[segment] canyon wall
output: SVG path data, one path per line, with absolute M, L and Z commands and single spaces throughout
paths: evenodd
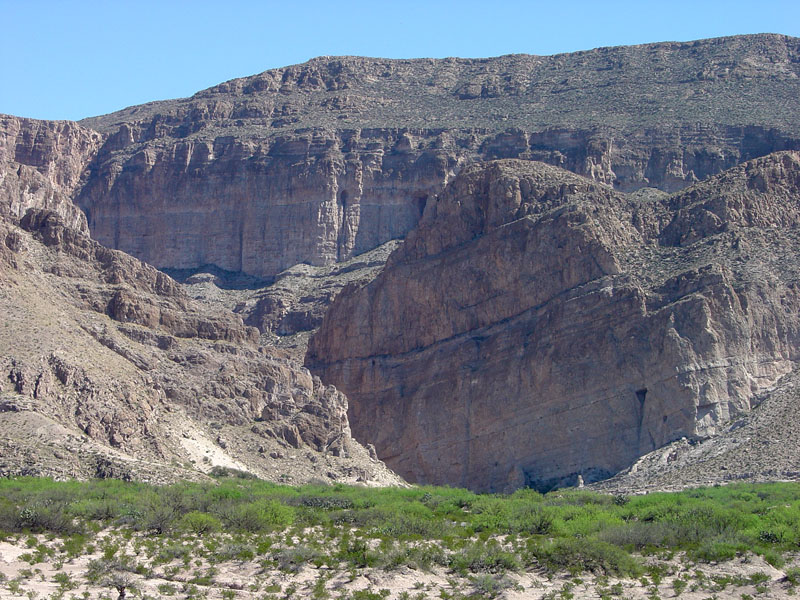
M 55 211 L 72 227 L 88 232 L 85 215 L 71 200 L 82 184 L 82 177 L 89 162 L 96 154 L 102 145 L 103 135 L 69 121 L 44 121 L 0 115 L 0 214 L 15 220 L 21 219 L 29 208 L 42 208 Z
M 92 235 L 105 245 L 121 249 L 160 268 L 194 269 L 206 264 L 267 279 L 295 264 L 325 265 L 346 259 L 409 233 L 427 205 L 462 168 L 487 159 L 512 158 L 543 161 L 628 192 L 647 186 L 673 192 L 741 162 L 779 150 L 800 148 L 800 124 L 793 109 L 800 87 L 800 42 L 787 36 L 761 35 L 615 48 L 545 57 L 514 55 L 488 59 L 394 60 L 330 56 L 224 83 L 185 99 L 151 103 L 81 122 L 105 135 L 105 142 L 92 163 L 76 201 L 87 214 Z
M 797 249 L 800 220 L 800 154 L 779 153 L 744 164 L 671 196 L 652 190 L 627 195 L 556 168 L 531 162 L 502 161 L 466 168 L 427 209 L 419 226 L 389 258 L 385 270 L 367 286 L 345 288 L 329 310 L 318 333 L 311 340 L 305 364 L 348 396 L 354 437 L 375 446 L 381 459 L 410 481 L 464 486 L 483 491 L 506 491 L 525 485 L 540 488 L 603 479 L 630 465 L 640 456 L 681 437 L 695 439 L 714 434 L 723 423 L 751 409 L 752 401 L 796 365 L 800 340 Z

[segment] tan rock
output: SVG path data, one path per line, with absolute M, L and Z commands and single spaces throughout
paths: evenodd
M 651 186 L 671 193 L 751 158 L 800 146 L 800 128 L 795 111 L 782 109 L 800 94 L 797 66 L 800 55 L 797 38 L 759 34 L 701 41 L 612 48 L 546 57 L 513 55 L 488 59 L 396 60 L 328 56 L 224 83 L 181 100 L 151 103 L 82 122 L 108 137 L 92 164 L 76 202 L 86 211 L 93 236 L 103 244 L 123 250 L 160 268 L 195 269 L 210 265 L 267 279 L 296 264 L 331 265 L 406 235 L 416 225 L 426 205 L 464 167 L 483 160 L 514 158 L 547 162 L 626 192 Z M 714 60 L 730 65 L 734 79 L 700 77 Z
M 280 351 L 256 347 L 258 330 L 244 325 L 238 316 L 197 305 L 169 276 L 121 252 L 105 248 L 81 232 L 67 227 L 55 212 L 30 208 L 18 227 L 0 218 L 0 299 L 0 373 L 0 475 L 34 474 L 61 477 L 110 476 L 164 482 L 181 478 L 200 479 L 215 466 L 245 470 L 269 480 L 301 482 L 334 474 L 337 480 L 356 482 L 350 470 L 369 468 L 372 483 L 402 483 L 350 437 L 346 398 L 331 386 L 326 386 Z M 278 467 L 269 460 L 269 453 L 289 447 L 307 451 L 288 467 Z M 291 431 L 290 440 L 275 432 Z
M 327 313 L 319 333 L 311 339 L 306 365 L 348 395 L 354 436 L 363 443 L 372 443 L 386 463 L 412 481 L 457 485 L 498 492 L 525 484 L 543 488 L 605 478 L 630 465 L 641 455 L 681 437 L 703 437 L 716 433 L 731 417 L 748 412 L 754 399 L 794 368 L 799 340 L 798 296 L 794 280 L 798 203 L 800 154 L 778 153 L 733 169 L 675 195 L 621 195 L 610 188 L 543 164 L 506 160 L 467 169 L 452 182 L 372 284 L 345 289 Z
M 86 217 L 70 200 L 79 188 L 84 171 L 102 144 L 102 135 L 72 122 L 64 121 L 43 121 L 0 115 L 0 214 L 15 219 L 21 219 L 29 208 L 42 208 L 56 212 L 71 227 L 87 231 Z

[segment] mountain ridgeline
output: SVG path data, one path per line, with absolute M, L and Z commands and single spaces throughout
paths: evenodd
M 267 278 L 299 262 L 320 265 L 343 260 L 408 233 L 418 221 L 426 204 L 467 164 L 489 159 L 516 158 L 543 161 L 626 191 L 652 186 L 671 193 L 745 160 L 779 150 L 800 148 L 800 121 L 795 110 L 800 70 L 800 40 L 776 35 L 757 35 L 699 41 L 610 48 L 546 57 L 515 55 L 489 59 L 391 60 L 350 57 L 326 57 L 222 84 L 182 100 L 158 102 L 83 121 L 82 125 L 102 132 L 106 141 L 90 162 L 87 180 L 76 197 L 97 240 L 160 267 L 189 269 L 211 264 L 222 269 Z

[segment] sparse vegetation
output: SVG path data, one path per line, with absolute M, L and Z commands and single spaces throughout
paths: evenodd
M 31 566 L 1 584 L 12 594 L 22 591 L 40 563 L 63 565 L 84 553 L 95 556 L 82 579 L 60 569 L 51 579 L 61 592 L 71 592 L 87 581 L 117 591 L 135 591 L 138 579 L 159 578 L 158 593 L 163 596 L 191 595 L 188 585 L 203 589 L 218 584 L 218 564 L 257 563 L 266 572 L 294 574 L 305 568 L 324 568 L 306 592 L 316 598 L 336 597 L 327 586 L 332 572 L 349 573 L 352 582 L 364 568 L 391 571 L 404 566 L 423 573 L 438 569 L 460 582 L 440 591 L 440 597 L 493 597 L 516 585 L 513 575 L 544 567 L 551 576 L 573 574 L 568 586 L 548 591 L 554 597 L 573 597 L 585 573 L 602 581 L 597 590 L 601 597 L 618 597 L 623 589 L 607 581 L 607 576 L 636 580 L 649 597 L 678 596 L 689 590 L 715 592 L 749 586 L 745 592 L 760 593 L 769 586 L 769 577 L 757 572 L 749 577 L 711 576 L 696 568 L 689 577 L 689 566 L 757 555 L 770 564 L 779 567 L 800 548 L 800 484 L 738 485 L 627 497 L 623 503 L 614 497 L 583 490 L 561 490 L 544 495 L 525 489 L 510 495 L 479 495 L 460 489 L 426 487 L 369 489 L 339 485 L 290 487 L 233 476 L 208 484 L 184 483 L 165 487 L 103 479 L 85 483 L 26 478 L 0 480 L 0 530 L 22 550 L 18 558 Z M 279 591 L 274 583 L 251 582 L 275 597 L 290 597 L 299 591 Z M 792 590 L 800 578 L 796 567 L 787 569 L 783 585 Z M 385 597 L 382 589 L 347 592 L 353 598 Z M 677 576 L 675 563 L 666 564 L 677 553 L 688 567 Z

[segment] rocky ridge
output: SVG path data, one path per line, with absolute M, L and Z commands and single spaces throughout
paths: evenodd
M 694 440 L 716 435 L 795 368 L 798 351 L 798 225 L 800 221 L 800 154 L 785 152 L 748 162 L 673 195 L 644 190 L 630 195 L 546 165 L 520 161 L 499 161 L 465 169 L 427 209 L 419 226 L 389 258 L 386 269 L 368 286 L 346 288 L 333 304 L 309 346 L 306 365 L 348 395 L 355 437 L 374 444 L 388 465 L 412 481 L 457 485 L 498 492 L 526 485 L 542 488 L 606 478 L 631 465 L 641 456 L 683 437 Z
M 208 272 L 190 270 L 188 274 L 170 270 L 180 281 L 188 295 L 204 304 L 220 307 L 240 316 L 246 324 L 257 328 L 261 332 L 259 344 L 284 349 L 294 359 L 302 363 L 310 336 L 319 326 L 328 307 L 338 293 L 348 284 L 365 284 L 372 280 L 383 267 L 388 256 L 401 242 L 396 240 L 352 258 L 329 266 L 296 265 L 280 273 L 268 284 L 260 280 L 213 269 Z
M 661 43 L 549 56 L 512 55 L 489 59 L 397 60 L 326 56 L 305 63 L 223 83 L 186 99 L 146 104 L 81 122 L 103 134 L 105 142 L 89 163 L 86 182 L 76 197 L 98 242 L 126 251 L 160 268 L 194 269 L 209 265 L 266 279 L 296 264 L 326 265 L 353 257 L 406 234 L 416 225 L 426 205 L 464 166 L 488 159 L 515 158 L 548 162 L 627 192 L 649 186 L 673 192 L 748 159 L 779 150 L 800 148 L 800 128 L 794 108 L 800 83 L 800 41 L 780 35 L 755 35 L 680 43 Z
M 169 276 L 121 252 L 105 248 L 78 230 L 68 227 L 56 212 L 30 208 L 17 227 L 8 221 L 0 222 L 0 308 L 4 316 L 0 336 L 2 348 L 0 387 L 3 435 L 0 444 L 0 472 L 4 474 L 33 474 L 66 477 L 110 476 L 158 481 L 202 477 L 216 467 L 244 470 L 269 480 L 295 482 L 314 480 L 395 483 L 400 481 L 350 437 L 346 398 L 332 387 L 324 385 L 280 351 L 257 346 L 258 332 L 230 313 L 218 313 L 195 303 Z

